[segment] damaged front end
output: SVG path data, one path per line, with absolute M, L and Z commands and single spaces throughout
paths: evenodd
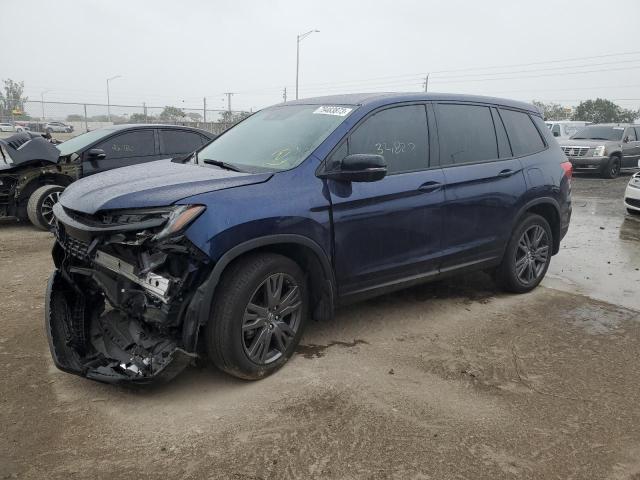
M 107 212 L 90 215 L 67 209 L 59 203 L 54 208 L 57 224 L 55 231 L 57 240 L 52 253 L 56 268 L 48 282 L 45 320 L 50 348 L 56 366 L 62 370 L 104 382 L 134 382 L 143 383 L 158 379 L 169 380 L 186 367 L 196 355 L 200 323 L 198 289 L 211 269 L 209 258 L 193 245 L 181 232 L 205 209 L 199 205 Z

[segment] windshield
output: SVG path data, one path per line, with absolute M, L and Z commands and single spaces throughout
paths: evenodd
M 351 106 L 286 105 L 266 109 L 258 112 L 222 135 L 198 152 L 198 161 L 213 160 L 234 165 L 245 171 L 277 171 L 290 169 L 298 165 L 355 109 Z
M 114 131 L 107 129 L 98 129 L 79 135 L 64 142 L 58 145 L 57 146 L 61 156 L 66 156 L 83 149 L 83 148 L 107 135 L 111 134 Z
M 621 141 L 624 130 L 624 127 L 610 126 L 603 126 L 594 125 L 592 126 L 588 126 L 580 130 L 570 138 L 575 139 L 589 139 L 598 140 Z

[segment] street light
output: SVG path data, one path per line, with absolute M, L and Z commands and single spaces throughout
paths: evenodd
M 312 30 L 305 33 L 297 35 L 297 41 L 296 64 L 296 82 L 295 95 L 296 101 L 298 98 L 298 93 L 299 87 L 298 89 L 299 79 L 299 58 L 300 42 L 313 33 L 319 32 L 319 30 Z
M 109 83 L 112 80 L 123 77 L 121 75 L 117 75 L 106 79 L 107 89 L 107 97 L 108 117 L 108 121 L 111 122 L 110 104 L 110 100 Z
M 42 117 L 42 121 L 46 120 L 45 119 L 44 100 L 44 94 L 51 92 L 51 90 L 47 90 L 42 92 L 41 93 L 41 103 Z

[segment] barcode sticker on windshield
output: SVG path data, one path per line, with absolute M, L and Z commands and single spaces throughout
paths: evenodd
M 319 106 L 312 114 L 320 114 L 340 116 L 343 117 L 349 114 L 353 109 L 351 108 L 339 106 Z

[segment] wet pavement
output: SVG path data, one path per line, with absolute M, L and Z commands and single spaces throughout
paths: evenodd
M 588 479 L 639 480 L 640 476 L 640 384 L 639 221 L 626 215 L 621 199 L 628 177 L 610 180 L 581 176 L 574 179 L 574 218 L 560 253 L 554 257 L 543 286 L 526 295 L 502 294 L 485 274 L 479 273 L 406 290 L 341 309 L 332 322 L 309 324 L 297 354 L 280 372 L 259 382 L 243 382 L 207 368 L 191 368 L 168 385 L 132 390 L 94 383 L 56 370 L 52 365 L 42 327 L 44 289 L 49 272 L 52 235 L 9 223 L 0 224 L 0 277 L 3 283 L 0 327 L 0 479 L 105 479 L 122 478 L 233 479 L 330 478 L 335 479 Z

